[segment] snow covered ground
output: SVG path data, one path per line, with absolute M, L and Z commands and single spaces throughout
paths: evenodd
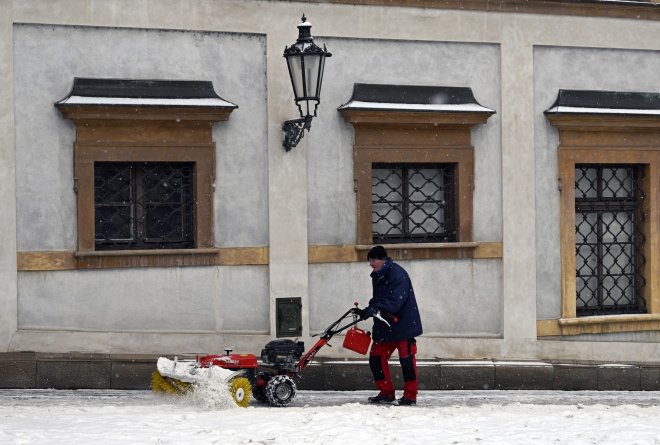
M 255 404 L 242 410 L 222 401 L 191 396 L 165 397 L 146 391 L 90 390 L 67 391 L 48 390 L 0 390 L 0 444 L 51 444 L 100 445 L 109 444 L 360 444 L 599 444 L 660 444 L 660 392 L 466 391 L 423 391 L 416 407 L 374 406 L 364 403 L 372 391 L 324 392 L 300 391 L 290 407 L 276 408 Z

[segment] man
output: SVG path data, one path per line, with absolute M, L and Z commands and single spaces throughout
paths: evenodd
M 411 281 L 407 272 L 389 258 L 383 246 L 377 245 L 369 251 L 367 257 L 372 270 L 373 296 L 366 307 L 359 312 L 362 318 L 374 317 L 373 334 L 373 343 L 371 347 L 369 362 L 376 386 L 380 389 L 379 394 L 368 399 L 370 403 L 395 403 L 395 392 L 389 369 L 388 362 L 394 351 L 397 349 L 405 383 L 403 395 L 397 402 L 398 405 L 415 405 L 418 389 L 417 371 L 415 355 L 417 351 L 415 338 L 423 333 L 422 324 Z

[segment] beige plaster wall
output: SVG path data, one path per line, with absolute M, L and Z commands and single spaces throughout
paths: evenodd
M 501 78 L 502 172 L 502 241 L 505 249 L 502 264 L 502 338 L 490 339 L 477 338 L 451 339 L 428 337 L 420 340 L 421 355 L 428 357 L 484 357 L 628 360 L 660 356 L 658 343 L 614 344 L 601 347 L 600 343 L 536 341 L 536 263 L 534 125 L 534 46 L 580 47 L 660 50 L 660 25 L 654 21 L 465 11 L 246 0 L 107 0 L 99 3 L 82 0 L 0 0 L 0 179 L 2 183 L 0 190 L 0 282 L 0 350 L 19 350 L 38 345 L 53 351 L 90 349 L 109 352 L 147 349 L 147 345 L 165 345 L 169 348 L 182 347 L 193 342 L 217 346 L 217 340 L 236 340 L 235 345 L 255 350 L 263 344 L 264 336 L 205 338 L 193 334 L 127 336 L 102 333 L 16 331 L 16 270 L 12 53 L 12 23 L 31 23 L 198 30 L 265 34 L 267 41 L 268 189 L 270 268 L 271 331 L 274 324 L 274 304 L 277 297 L 302 296 L 304 309 L 309 307 L 309 270 L 307 258 L 307 151 L 315 149 L 307 138 L 289 154 L 281 148 L 281 122 L 297 115 L 280 52 L 296 38 L 295 24 L 303 11 L 310 19 L 316 37 L 423 40 L 498 44 L 501 49 Z M 303 310 L 304 338 L 308 340 L 310 314 Z M 321 108 L 321 114 L 331 111 Z

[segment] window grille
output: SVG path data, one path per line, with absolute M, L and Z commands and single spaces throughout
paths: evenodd
M 95 213 L 95 245 L 97 250 L 170 248 L 194 248 L 194 230 L 193 163 L 146 162 L 142 163 L 108 162 L 96 162 L 94 167 Z
M 379 163 L 372 165 L 372 223 L 374 243 L 437 242 L 456 242 L 455 203 L 455 164 L 397 164 Z
M 624 165 L 576 165 L 575 172 L 576 254 L 576 311 L 578 316 L 627 313 L 641 313 L 647 311 L 644 296 L 645 281 L 642 273 L 646 260 L 642 253 L 644 234 L 640 231 L 643 215 L 640 205 L 645 196 L 641 187 L 643 167 L 634 165 Z

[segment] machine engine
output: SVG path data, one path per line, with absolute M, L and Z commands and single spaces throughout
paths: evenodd
M 294 369 L 304 352 L 304 342 L 300 341 L 295 341 L 288 339 L 277 339 L 269 342 L 261 352 L 261 359 L 264 366 L 275 367 L 281 369 Z

